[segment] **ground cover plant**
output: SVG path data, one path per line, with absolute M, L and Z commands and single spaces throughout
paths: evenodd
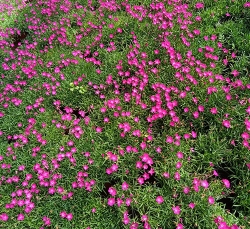
M 165 229 L 229 229 L 250 228 L 250 140 L 250 91 L 249 68 L 250 38 L 250 1 L 206 0 L 202 1 L 174 0 L 157 1 L 153 0 L 62 0 L 7 0 L 0 4 L 0 192 L 0 228 L 10 228 L 101 229 L 105 228 L 116 229 L 124 228 Z

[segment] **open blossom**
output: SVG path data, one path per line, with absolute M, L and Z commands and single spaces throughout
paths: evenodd
M 192 210 L 195 206 L 195 203 L 190 203 L 189 206 Z
M 17 218 L 18 221 L 23 221 L 25 217 L 24 215 L 20 213 Z
M 178 180 L 179 182 L 180 178 L 180 174 L 177 172 L 176 171 L 174 176 L 175 180 Z
M 210 109 L 210 112 L 213 114 L 217 114 L 217 109 L 218 108 L 214 107 Z
M 196 3 L 195 7 L 198 9 L 200 9 L 204 8 L 204 4 L 201 2 L 197 3 Z
M 70 213 L 68 215 L 67 213 L 66 219 L 70 221 L 73 219 L 73 215 L 74 214 Z
M 184 187 L 183 190 L 184 193 L 187 194 L 190 192 L 190 188 L 188 187 Z
M 102 128 L 100 127 L 96 127 L 96 131 L 97 133 L 101 133 L 102 132 Z
M 213 197 L 211 196 L 209 196 L 208 199 L 209 204 L 212 204 L 210 205 L 214 204 L 215 201 Z
M 112 187 L 111 186 L 108 190 L 108 191 L 111 196 L 115 196 L 117 193 L 116 189 Z
M 176 228 L 177 229 L 184 229 L 184 228 L 183 224 L 179 223 Z
M 201 186 L 205 188 L 208 188 L 209 187 L 209 183 L 205 180 L 202 180 L 201 182 Z
M 63 212 L 60 212 L 60 217 L 62 218 L 66 218 L 67 214 L 65 211 L 61 211 Z
M 6 213 L 2 213 L 1 215 L 0 213 L 0 222 L 1 220 L 4 221 L 8 221 L 9 217 Z
M 127 190 L 129 187 L 128 183 L 124 182 L 122 184 L 122 190 Z
M 108 204 L 109 206 L 113 206 L 115 203 L 115 198 L 109 198 L 108 200 Z
M 230 188 L 230 184 L 229 180 L 225 179 L 222 179 L 222 181 L 223 183 L 226 188 Z
M 250 2 L 247 2 L 242 6 L 246 8 L 250 8 Z
M 235 76 L 233 77 L 236 77 L 240 74 L 235 68 L 231 73 L 233 75 Z
M 178 206 L 174 206 L 176 207 L 172 207 L 172 210 L 174 214 L 179 215 L 181 212 L 181 208 Z
M 224 127 L 229 128 L 231 127 L 230 121 L 228 120 L 223 120 L 222 124 L 223 124 Z
M 158 196 L 156 197 L 156 201 L 158 204 L 162 204 L 164 201 L 163 197 L 162 196 Z
M 142 215 L 141 217 L 141 221 L 145 222 L 148 221 L 148 216 L 146 215 Z

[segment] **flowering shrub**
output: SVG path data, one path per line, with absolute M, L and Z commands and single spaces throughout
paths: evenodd
M 249 193 L 250 165 L 250 105 L 249 60 L 250 47 L 249 36 L 249 1 L 200 1 L 170 0 L 161 2 L 152 0 L 139 1 L 135 0 L 84 1 L 64 0 L 36 0 L 17 1 L 0 3 L 0 11 L 5 15 L 0 20 L 0 179 L 0 228 L 7 228 L 113 228 L 147 229 L 154 228 L 205 228 L 232 229 L 249 227 L 250 203 Z

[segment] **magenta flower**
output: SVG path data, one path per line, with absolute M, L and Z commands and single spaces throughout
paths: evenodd
M 183 153 L 181 152 L 177 152 L 176 156 L 180 159 L 184 158 L 183 157 Z
M 124 191 L 128 189 L 129 187 L 128 183 L 124 182 L 122 184 L 122 190 L 124 190 Z
M 67 217 L 67 213 L 65 211 L 61 211 L 63 212 L 60 212 L 60 217 L 62 218 L 66 218 Z
M 162 204 L 164 201 L 163 197 L 162 196 L 158 196 L 156 197 L 156 201 L 158 204 Z
M 108 200 L 108 204 L 109 206 L 113 206 L 115 203 L 115 198 L 109 198 Z
M 200 9 L 204 8 L 204 3 L 200 2 L 196 4 L 195 7 L 196 9 Z
M 142 215 L 141 218 L 142 223 L 143 222 L 147 222 L 148 220 L 148 216 L 146 215 Z
M 222 179 L 222 181 L 223 183 L 226 188 L 230 188 L 230 184 L 229 180 L 225 179 Z
M 247 2 L 242 6 L 246 8 L 250 8 L 250 2 Z
M 179 223 L 176 228 L 177 229 L 184 229 L 184 228 L 183 224 Z
M 193 111 L 193 116 L 196 120 L 199 116 L 199 113 L 200 112 L 196 111 L 194 113 Z
M 174 214 L 179 215 L 181 212 L 181 208 L 178 206 L 174 206 L 176 207 L 172 207 L 172 210 Z
M 122 199 L 118 198 L 117 199 L 117 206 L 120 207 L 124 202 Z
M 188 187 L 184 187 L 183 190 L 184 194 L 188 194 L 190 192 L 190 188 Z
M 230 122 L 231 121 L 225 120 L 224 119 L 222 123 L 224 127 L 229 128 L 231 127 Z
M 23 221 L 25 217 L 24 215 L 20 213 L 17 218 L 18 221 Z
M 100 127 L 96 127 L 96 131 L 97 133 L 101 133 L 102 132 L 102 128 Z
M 45 216 L 41 219 L 43 220 L 45 226 L 50 226 L 51 224 L 50 218 L 49 218 Z
M 210 205 L 214 204 L 215 201 L 213 197 L 211 196 L 209 196 L 208 199 L 209 204 L 212 204 Z
M 73 219 L 73 215 L 74 214 L 70 213 L 68 215 L 67 213 L 66 219 L 70 221 Z
M 170 178 L 170 174 L 168 172 L 164 172 L 163 175 L 165 178 Z
M 1 220 L 4 221 L 8 221 L 9 218 L 7 214 L 6 213 L 2 213 L 1 215 L 0 213 L 0 222 Z
M 178 181 L 180 180 L 180 175 L 177 171 L 174 176 L 175 180 L 179 180 Z
M 214 170 L 213 173 L 214 176 L 219 176 L 216 170 Z
M 226 229 L 230 228 L 227 224 L 226 222 L 220 222 L 218 228 L 219 229 Z
M 205 189 L 209 187 L 209 183 L 205 180 L 202 180 L 201 182 L 201 186 L 205 188 Z
M 233 75 L 235 76 L 233 77 L 236 77 L 240 74 L 235 68 L 231 73 Z
M 176 168 L 179 169 L 182 167 L 182 163 L 181 162 L 177 162 L 176 164 Z
M 214 107 L 210 109 L 210 112 L 213 114 L 217 114 L 217 109 L 218 108 Z
M 127 198 L 125 202 L 127 206 L 131 206 L 130 205 L 132 201 L 132 199 L 131 198 Z
M 189 206 L 192 210 L 195 206 L 195 204 L 194 203 L 190 203 Z
M 108 190 L 108 191 L 111 196 L 115 196 L 117 193 L 116 189 L 112 187 L 111 186 Z

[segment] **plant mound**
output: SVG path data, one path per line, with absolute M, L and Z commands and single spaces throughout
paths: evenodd
M 0 3 L 0 215 L 0 228 L 115 229 L 125 228 L 192 229 L 230 229 L 249 228 L 250 202 L 250 82 L 249 78 L 250 28 L 250 3 L 245 1 L 177 0 L 155 1 L 123 0 L 27 0 L 10 0 Z

